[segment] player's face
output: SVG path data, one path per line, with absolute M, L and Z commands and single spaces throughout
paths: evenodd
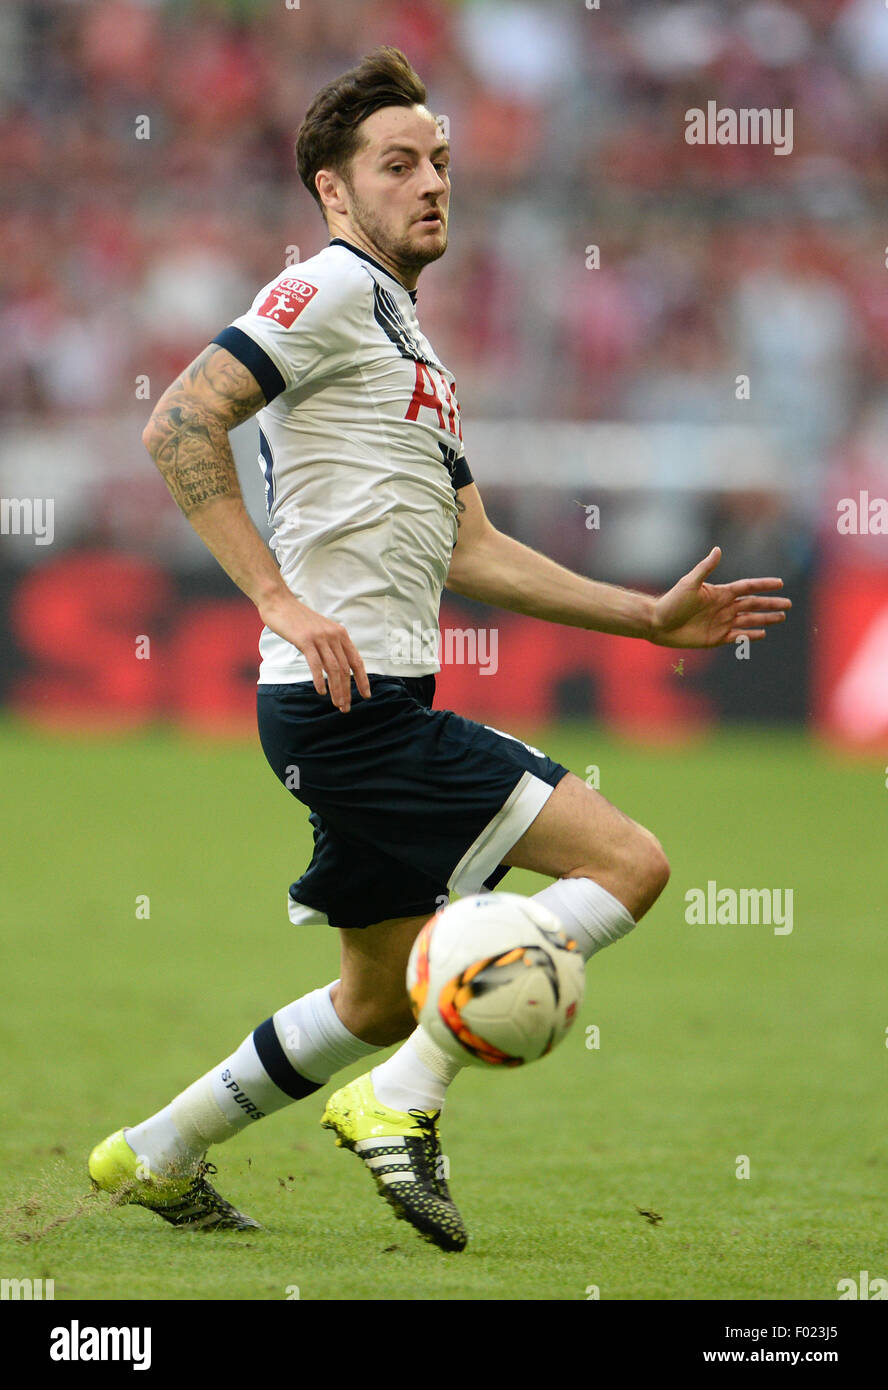
M 361 131 L 367 143 L 352 160 L 349 182 L 343 194 L 348 206 L 347 220 L 353 233 L 360 234 L 361 243 L 384 262 L 396 268 L 404 280 L 415 282 L 421 268 L 442 256 L 446 248 L 450 192 L 449 169 L 449 147 L 431 113 L 424 106 L 380 108 L 362 123 Z

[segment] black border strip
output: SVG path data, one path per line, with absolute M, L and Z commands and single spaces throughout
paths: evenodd
M 453 470 L 452 479 L 452 483 L 454 490 L 458 490 L 474 481 L 473 476 L 470 470 L 467 459 L 464 456 L 457 460 Z
M 225 349 L 253 374 L 268 403 L 287 389 L 285 380 L 276 365 L 260 345 L 246 333 L 232 324 L 224 329 L 211 341 Z
M 253 1039 L 260 1062 L 276 1086 L 285 1094 L 297 1101 L 320 1089 L 325 1084 L 310 1081 L 295 1070 L 286 1055 L 277 1036 L 272 1016 L 254 1030 Z

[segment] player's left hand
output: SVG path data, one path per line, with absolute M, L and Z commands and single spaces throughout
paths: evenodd
M 786 612 L 792 606 L 790 599 L 770 595 L 784 585 L 782 579 L 775 577 L 739 580 L 723 585 L 708 584 L 704 581 L 717 567 L 722 557 L 720 548 L 716 547 L 670 590 L 655 601 L 649 640 L 658 645 L 687 648 L 712 647 L 732 643 L 742 635 L 753 641 L 765 638 L 767 627 L 785 620 Z

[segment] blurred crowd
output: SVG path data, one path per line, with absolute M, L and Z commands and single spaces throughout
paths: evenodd
M 428 85 L 430 107 L 449 121 L 454 167 L 450 250 L 419 282 L 419 319 L 456 376 L 465 416 L 764 424 L 817 476 L 828 460 L 882 447 L 888 380 L 888 276 L 884 209 L 888 186 L 888 9 L 872 0 L 602 1 L 597 9 L 582 0 L 45 0 L 5 0 L 0 12 L 0 405 L 7 419 L 95 416 L 134 405 L 137 376 L 158 390 L 294 256 L 306 259 L 326 243 L 325 225 L 294 171 L 293 135 L 315 91 L 380 41 L 401 46 Z M 765 146 L 687 144 L 685 112 L 715 99 L 720 106 L 794 110 L 793 153 L 782 158 Z

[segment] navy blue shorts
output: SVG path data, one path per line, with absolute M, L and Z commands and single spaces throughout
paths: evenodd
M 500 861 L 532 823 L 567 769 L 519 740 L 448 711 L 432 710 L 435 676 L 404 678 L 370 675 L 371 699 L 361 699 L 352 681 L 352 705 L 349 714 L 340 713 L 327 695 L 319 696 L 311 682 L 258 685 L 259 738 L 270 765 L 283 784 L 310 809 L 315 849 L 309 867 L 289 889 L 288 910 L 293 923 L 319 923 L 341 928 L 361 928 L 392 918 L 435 913 L 453 891 L 462 895 L 493 888 L 508 871 Z

